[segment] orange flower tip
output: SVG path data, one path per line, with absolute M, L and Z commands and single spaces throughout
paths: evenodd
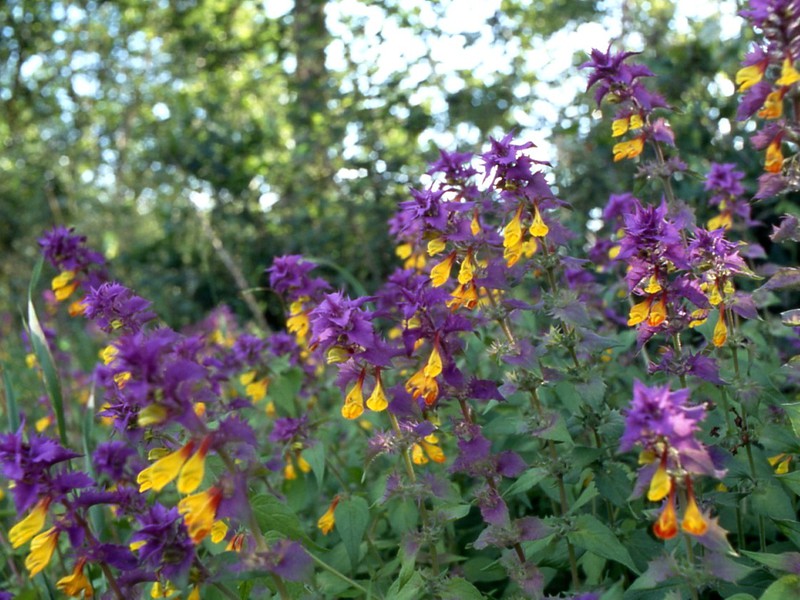
M 694 497 L 690 497 L 688 505 L 681 524 L 681 528 L 686 532 L 692 535 L 701 536 L 707 532 L 708 528 L 708 523 L 699 509 L 695 500 Z

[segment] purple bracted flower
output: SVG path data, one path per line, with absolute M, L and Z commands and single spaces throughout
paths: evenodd
M 118 331 L 126 333 L 137 333 L 150 321 L 156 319 L 156 314 L 149 310 L 151 302 L 134 294 L 131 290 L 116 282 L 109 282 L 92 289 L 83 301 L 84 309 L 84 315 L 88 318 L 95 321 L 100 328 L 107 332 Z
M 271 288 L 291 302 L 295 301 L 301 298 L 314 298 L 321 292 L 331 287 L 323 279 L 310 277 L 310 271 L 316 268 L 316 264 L 307 260 L 300 255 L 285 255 L 274 258 L 272 266 L 267 269 Z
M 106 263 L 102 255 L 86 247 L 86 237 L 75 234 L 73 228 L 67 228 L 63 226 L 56 226 L 47 232 L 38 241 L 45 257 L 48 262 L 60 271 L 87 271 L 92 267 L 101 267 Z
M 166 578 L 171 579 L 186 573 L 190 567 L 195 554 L 194 545 L 189 536 L 183 519 L 175 507 L 168 509 L 156 502 L 147 512 L 139 517 L 140 529 L 133 534 L 130 541 L 142 543 L 136 552 L 142 565 L 149 568 Z

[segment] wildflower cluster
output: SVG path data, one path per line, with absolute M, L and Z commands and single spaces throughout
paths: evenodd
M 789 368 L 800 352 L 797 310 L 769 314 L 783 292 L 797 286 L 797 268 L 770 265 L 749 231 L 754 227 L 746 175 L 733 163 L 711 163 L 694 207 L 677 195 L 671 179 L 686 168 L 667 120 L 668 101 L 645 84 L 655 73 L 610 47 L 583 64 L 598 107 L 613 106 L 611 162 L 638 163 L 638 175 L 661 186 L 619 191 L 608 199 L 596 230 L 575 231 L 568 201 L 557 197 L 548 165 L 533 144 L 509 134 L 492 137 L 478 153 L 441 150 L 426 188 L 412 189 L 389 224 L 402 264 L 369 296 L 334 287 L 316 274 L 316 264 L 300 255 L 279 256 L 265 271 L 271 294 L 284 303 L 285 331 L 266 332 L 240 323 L 224 306 L 180 332 L 163 323 L 149 301 L 108 276 L 103 258 L 72 230 L 56 226 L 39 243 L 56 273 L 50 292 L 59 301 L 72 300 L 67 317 L 87 326 L 80 344 L 99 357 L 89 370 L 73 360 L 60 311 L 48 311 L 40 323 L 33 298 L 25 338 L 36 358 L 26 364 L 46 385 L 42 403 L 6 403 L 10 428 L 0 435 L 0 462 L 9 570 L 0 590 L 18 592 L 45 578 L 67 597 L 160 598 L 274 597 L 615 598 L 625 593 L 716 598 L 732 596 L 740 585 L 772 597 L 796 584 L 795 514 L 798 486 L 793 470 L 797 407 L 777 398 L 797 396 L 798 376 Z M 745 13 L 764 37 L 736 78 L 746 95 L 739 113 L 770 121 L 757 135 L 757 146 L 775 131 L 758 197 L 791 189 L 791 160 L 774 158 L 795 134 L 781 104 L 794 99 L 796 2 L 753 1 Z M 800 241 L 797 218 L 787 215 L 770 236 L 774 244 Z M 789 575 L 771 584 L 759 564 Z

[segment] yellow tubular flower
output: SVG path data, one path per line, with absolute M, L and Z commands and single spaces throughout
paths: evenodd
M 629 315 L 629 319 L 627 323 L 628 326 L 635 326 L 647 319 L 650 312 L 650 307 L 653 299 L 649 296 L 647 299 L 634 305 L 630 310 Z
M 385 410 L 388 406 L 388 401 L 383 390 L 382 384 L 380 376 L 380 372 L 376 369 L 376 382 L 373 391 L 367 400 L 366 404 L 369 409 L 373 411 L 378 412 Z
M 449 308 L 454 311 L 462 307 L 462 306 L 470 310 L 474 308 L 478 300 L 477 286 L 472 282 L 466 284 L 457 286 L 452 293 L 450 299 L 445 303 Z
M 631 159 L 637 157 L 643 152 L 644 146 L 644 138 L 635 138 L 635 139 L 618 143 L 614 145 L 612 149 L 614 162 L 618 162 L 625 159 Z
M 193 441 L 189 441 L 185 446 L 161 458 L 138 474 L 136 482 L 140 484 L 139 493 L 152 489 L 157 492 L 162 489 L 178 476 L 180 471 L 184 464 L 189 458 L 193 450 L 195 445 Z
M 229 527 L 224 521 L 220 520 L 213 523 L 211 531 L 211 541 L 214 543 L 218 543 L 224 540 L 227 534 Z
M 721 306 L 717 323 L 713 332 L 712 341 L 715 347 L 721 347 L 726 343 L 728 334 L 727 326 L 725 322 L 724 306 Z
M 472 256 L 471 251 L 469 251 L 460 266 L 458 277 L 459 284 L 464 285 L 472 281 L 474 274 L 474 266 L 472 262 Z
M 776 139 L 771 142 L 766 151 L 765 166 L 765 171 L 773 173 L 780 173 L 782 169 L 784 158 L 782 152 L 780 139 Z
M 770 120 L 779 119 L 783 114 L 783 100 L 786 90 L 783 88 L 772 92 L 768 95 L 761 110 L 756 114 L 760 117 Z
M 214 524 L 217 509 L 222 499 L 222 490 L 216 486 L 205 491 L 186 497 L 178 503 L 178 512 L 184 516 L 184 521 L 188 530 L 189 536 L 195 544 L 199 544 L 204 538 L 210 534 Z
M 442 359 L 438 349 L 438 345 L 434 344 L 433 350 L 424 368 L 424 375 L 429 378 L 434 378 L 442 373 L 443 367 Z
M 425 454 L 423 448 L 419 443 L 414 443 L 412 447 L 412 462 L 417 465 L 422 465 L 426 464 L 430 461 Z
M 472 212 L 473 214 L 472 219 L 470 225 L 470 231 L 473 236 L 477 236 L 481 231 L 481 227 L 477 209 Z
M 338 504 L 340 499 L 337 494 L 324 514 L 318 519 L 317 526 L 325 536 L 333 530 L 335 523 L 335 509 Z
M 667 503 L 655 524 L 654 523 L 653 532 L 659 538 L 665 540 L 671 539 L 676 536 L 678 531 L 677 520 L 677 516 L 675 506 L 674 489 L 669 495 Z
M 364 406 L 363 389 L 364 377 L 363 372 L 357 381 L 346 397 L 341 413 L 344 418 L 352 420 L 358 418 L 364 411 Z
M 429 241 L 427 247 L 427 252 L 429 256 L 434 256 L 442 252 L 446 247 L 446 243 L 444 239 L 440 237 L 438 237 Z
M 667 472 L 663 462 L 663 460 L 651 480 L 647 496 L 648 500 L 656 502 L 661 500 L 669 494 L 672 486 L 672 481 Z
M 189 494 L 195 491 L 202 481 L 204 476 L 205 464 L 205 459 L 210 447 L 212 440 L 211 436 L 206 436 L 201 443 L 199 448 L 185 463 L 181 469 L 177 484 L 178 491 L 182 494 Z
M 89 580 L 82 570 L 87 559 L 82 558 L 78 560 L 71 575 L 61 578 L 56 584 L 57 589 L 70 597 L 80 597 L 83 593 L 85 598 L 91 598 L 93 595 L 93 589 Z
M 708 528 L 708 524 L 698 506 L 693 492 L 690 486 L 688 493 L 688 502 L 681 525 L 683 530 L 693 535 L 701 536 L 705 534 Z
M 624 118 L 617 119 L 612 122 L 612 137 L 617 137 L 621 136 L 627 132 L 629 127 L 629 121 L 627 117 L 622 117 Z
M 200 600 L 200 595 L 199 586 L 194 586 L 192 590 L 188 596 L 187 595 L 187 600 Z
M 448 280 L 450 276 L 450 272 L 454 263 L 456 255 L 453 251 L 443 260 L 431 269 L 430 276 L 433 287 L 438 287 L 445 284 Z
M 33 538 L 31 542 L 30 551 L 25 561 L 25 565 L 29 572 L 31 578 L 43 570 L 49 563 L 56 548 L 59 535 L 59 531 L 54 527 L 51 528 Z
M 521 242 L 522 236 L 521 217 L 523 208 L 521 204 L 517 209 L 513 218 L 505 227 L 503 231 L 504 243 L 505 248 L 516 246 Z
M 446 458 L 442 449 L 434 442 L 428 440 L 432 437 L 435 439 L 435 436 L 428 436 L 428 437 L 421 441 L 419 444 L 431 460 L 437 463 L 441 463 L 445 462 Z
M 648 321 L 648 325 L 655 327 L 659 325 L 665 321 L 667 316 L 665 298 L 662 294 L 659 300 L 651 305 Z
M 545 224 L 541 216 L 539 209 L 535 205 L 534 210 L 534 217 L 533 222 L 529 230 L 531 234 L 535 237 L 542 237 L 546 236 L 549 231 L 549 227 Z
M 13 548 L 17 548 L 25 544 L 44 528 L 50 497 L 45 497 L 40 500 L 26 517 L 13 526 L 8 533 L 9 541 Z
M 785 86 L 789 86 L 800 80 L 800 74 L 793 66 L 792 62 L 789 58 L 785 58 L 782 64 L 781 77 L 776 81 L 776 85 Z
M 741 92 L 746 90 L 759 82 L 763 78 L 764 68 L 762 65 L 752 65 L 740 69 L 736 74 L 735 79 L 735 83 L 740 86 L 738 91 Z
M 75 273 L 74 271 L 65 271 L 53 279 L 51 283 L 52 290 L 55 294 L 56 300 L 60 302 L 65 300 L 74 292 L 77 287 L 77 281 L 74 281 Z
M 437 400 L 439 389 L 436 379 L 425 376 L 424 369 L 420 369 L 408 380 L 405 386 L 406 391 L 410 393 L 415 400 L 421 396 L 429 407 Z

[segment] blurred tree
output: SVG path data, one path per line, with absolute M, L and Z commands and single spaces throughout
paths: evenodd
M 201 227 L 205 219 L 248 283 L 266 285 L 261 273 L 275 255 L 302 252 L 323 261 L 336 285 L 349 285 L 340 267 L 372 290 L 396 264 L 385 223 L 436 154 L 434 140 L 450 147 L 478 143 L 511 128 L 553 126 L 536 111 L 539 76 L 528 60 L 560 32 L 574 31 L 582 23 L 620 18 L 619 7 L 597 0 L 503 0 L 482 29 L 465 31 L 455 11 L 469 2 L 299 0 L 284 4 L 257 0 L 167 0 L 41 1 L 8 0 L 0 10 L 0 133 L 4 140 L 0 186 L 0 247 L 4 253 L 0 307 L 18 307 L 36 250 L 34 239 L 52 223 L 75 225 L 114 261 L 113 275 L 156 303 L 158 311 L 176 326 L 194 319 L 215 303 L 242 298 L 241 287 Z M 718 72 L 739 59 L 735 42 L 722 45 L 710 22 L 681 37 L 671 34 L 671 2 L 624 2 L 637 31 L 647 27 L 647 60 L 660 76 L 659 85 L 670 100 L 680 99 L 681 116 L 673 122 L 686 155 L 719 141 L 713 110 L 724 116 L 733 113 L 732 97 L 708 98 L 707 89 Z M 607 150 L 595 150 L 608 133 L 592 130 L 590 98 L 581 97 L 563 110 L 555 137 L 559 187 L 581 214 L 624 185 L 607 167 Z M 503 59 L 474 65 L 458 58 L 470 56 L 488 40 Z M 257 298 L 274 317 L 280 312 L 269 293 L 259 290 Z M 682 72 L 693 71 L 691 90 L 683 89 Z M 408 40 L 400 52 L 389 40 Z M 245 304 L 234 300 L 235 309 L 246 315 Z

